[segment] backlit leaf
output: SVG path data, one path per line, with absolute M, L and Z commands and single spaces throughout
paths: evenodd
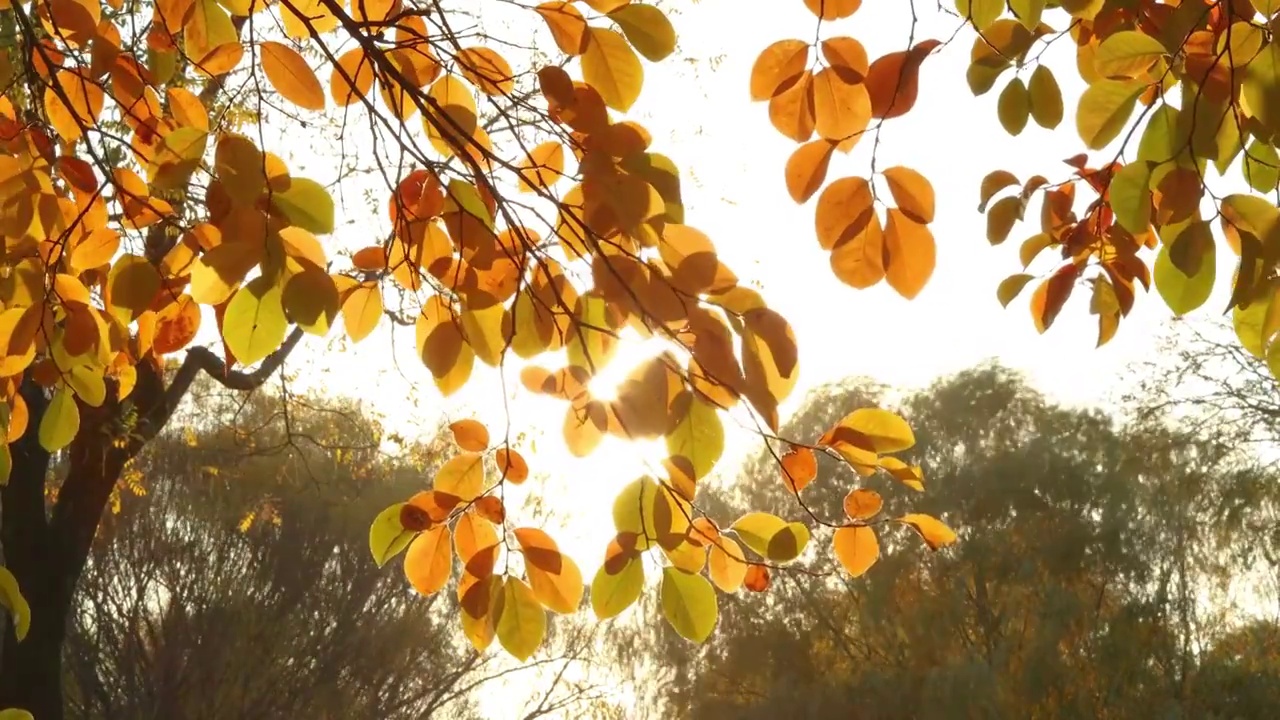
M 323 110 L 326 103 L 325 93 L 318 79 L 304 58 L 296 51 L 284 44 L 272 41 L 264 41 L 259 44 L 259 49 L 263 70 L 271 84 L 283 97 L 299 107 L 311 110 Z
M 68 387 L 64 386 L 55 391 L 41 419 L 38 432 L 38 438 L 42 447 L 49 452 L 56 452 L 71 444 L 79 431 L 81 417 L 74 395 Z
M 837 558 L 846 571 L 853 577 L 859 577 L 872 567 L 880 557 L 879 543 L 873 528 L 864 526 L 841 527 L 835 531 L 833 538 L 833 550 Z
M 1005 87 L 998 98 L 998 117 L 1003 128 L 1011 135 L 1016 136 L 1020 134 L 1026 126 L 1031 108 L 1031 97 L 1025 84 L 1021 79 L 1014 77 Z
M 488 430 L 483 423 L 473 419 L 465 419 L 451 423 L 449 427 L 455 442 L 461 449 L 471 452 L 482 452 L 487 449 L 490 439 Z
M 1028 81 L 1029 103 L 1031 116 L 1037 124 L 1046 129 L 1055 129 L 1062 121 L 1064 114 L 1063 100 L 1061 90 L 1051 70 L 1046 65 L 1040 64 L 1032 73 Z
M 0 566 L 0 602 L 7 610 L 13 625 L 16 638 L 19 642 L 24 640 L 29 630 L 31 621 L 31 609 L 20 588 L 17 579 L 7 567 Z M 28 713 L 27 718 L 32 717 Z
M 606 619 L 616 616 L 632 605 L 639 598 L 644 586 L 643 562 L 638 554 L 625 552 L 614 543 L 611 547 L 613 561 L 607 556 L 605 561 L 600 567 L 592 582 L 590 596 L 593 611 L 598 619 Z
M 661 602 L 664 615 L 673 628 L 684 638 L 697 643 L 702 643 L 708 638 L 716 625 L 718 610 L 715 590 L 705 578 L 673 567 L 665 567 L 663 573 L 661 592 Z
M 288 323 L 283 310 L 281 289 L 266 276 L 258 276 L 235 292 L 227 306 L 222 325 L 223 339 L 242 365 L 252 365 L 262 360 L 279 348 L 287 333 Z
M 530 587 L 523 581 L 517 578 L 508 577 L 503 584 L 501 595 L 494 608 L 496 633 L 503 648 L 520 662 L 527 661 L 542 643 L 546 630 L 546 615 Z
M 885 269 L 886 280 L 899 294 L 908 299 L 914 298 L 924 287 L 933 273 L 936 262 L 936 244 L 929 229 L 899 208 L 890 208 L 887 213 L 887 226 L 884 236 L 884 256 L 887 262 Z
M 829 162 L 836 146 L 832 142 L 825 140 L 816 140 L 802 145 L 795 150 L 787 161 L 785 172 L 786 185 L 791 198 L 798 203 L 804 203 L 820 188 L 825 180 Z
M 810 533 L 807 527 L 798 522 L 788 522 L 772 514 L 761 512 L 751 512 L 736 520 L 730 528 L 735 532 L 745 545 L 763 557 L 778 563 L 790 562 L 802 553 L 810 538 Z
M 370 526 L 369 537 L 370 549 L 376 564 L 381 567 L 407 547 L 414 537 L 414 533 L 405 529 L 401 520 L 402 511 L 406 503 L 397 503 L 380 512 Z
M 733 539 L 721 536 L 711 545 L 708 554 L 708 576 L 718 589 L 727 593 L 735 593 L 743 584 L 749 567 L 741 548 Z
M 629 110 L 639 96 L 643 83 L 644 75 L 643 68 L 631 47 L 622 35 L 611 29 L 595 27 L 589 28 L 586 51 L 581 57 L 582 69 L 584 81 L 596 90 L 607 106 L 621 112 Z
M 417 592 L 423 595 L 431 595 L 442 589 L 449 580 L 452 570 L 452 553 L 451 534 L 447 525 L 440 524 L 418 534 L 409 546 L 404 558 L 404 570 L 406 577 Z
M 879 513 L 883 506 L 883 502 L 881 496 L 873 490 L 862 488 L 856 488 L 846 495 L 843 502 L 844 511 L 849 518 L 856 520 L 867 520 Z
M 619 26 L 636 51 L 652 62 L 658 62 L 664 59 L 674 51 L 676 43 L 676 33 L 671 23 L 663 11 L 654 6 L 638 2 L 631 2 L 609 13 L 609 17 Z
M 886 168 L 883 173 L 895 203 L 906 216 L 919 223 L 926 224 L 933 222 L 935 213 L 935 197 L 933 187 L 924 176 L 912 169 L 900 166 Z
M 956 541 L 957 537 L 955 533 L 939 520 L 929 515 L 912 513 L 902 516 L 899 521 L 912 527 L 933 551 L 951 544 Z
M 1135 80 L 1100 80 L 1087 88 L 1082 95 L 1077 110 L 1077 129 L 1080 137 L 1089 149 L 1100 150 L 1116 139 L 1124 128 L 1133 111 L 1136 100 L 1146 86 L 1146 82 Z

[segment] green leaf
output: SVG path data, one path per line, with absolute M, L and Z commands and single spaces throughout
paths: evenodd
M 1240 92 L 1251 113 L 1265 129 L 1274 134 L 1280 131 L 1280 43 L 1273 38 L 1246 66 Z
M 1251 142 L 1246 153 L 1243 164 L 1243 170 L 1244 178 L 1251 188 L 1260 193 L 1272 193 L 1280 183 L 1280 156 L 1272 145 L 1255 139 Z
M 222 330 L 224 341 L 240 363 L 246 366 L 259 362 L 280 347 L 286 335 L 288 322 L 283 310 L 282 295 L 279 285 L 274 283 L 266 276 L 259 276 L 237 290 L 226 307 Z
M 320 184 L 310 179 L 294 177 L 290 179 L 288 189 L 271 193 L 271 202 L 275 211 L 282 215 L 293 225 L 319 235 L 332 233 L 335 225 L 335 212 L 332 197 Z
M 695 480 L 702 479 L 709 474 L 724 452 L 725 440 L 723 424 L 715 408 L 698 396 L 694 394 L 687 414 L 666 438 L 667 450 L 672 457 L 685 457 L 691 462 Z
M 1079 135 L 1089 149 L 1100 150 L 1116 139 L 1124 128 L 1133 111 L 1136 100 L 1148 84 L 1135 80 L 1101 80 L 1088 87 L 1081 96 L 1077 111 L 1077 127 Z
M 41 420 L 38 432 L 38 436 L 41 446 L 50 452 L 56 452 L 69 445 L 78 433 L 80 425 L 80 415 L 74 395 L 68 387 L 63 385 L 55 392 Z
M 380 512 L 371 524 L 369 532 L 369 544 L 371 553 L 376 564 L 381 567 L 401 552 L 410 544 L 416 533 L 405 529 L 401 521 L 401 513 L 406 503 L 402 502 L 392 505 Z
M 0 710 L 0 720 L 35 720 L 33 715 L 28 711 L 21 709 L 6 709 L 4 710 Z
M 1063 100 L 1060 88 L 1051 70 L 1046 65 L 1038 65 L 1031 75 L 1028 84 L 1030 108 L 1031 116 L 1037 124 L 1046 129 L 1055 129 L 1062 121 L 1064 114 Z
M 531 657 L 541 644 L 546 633 L 546 612 L 537 601 L 532 590 L 524 581 L 517 578 L 507 577 L 494 607 L 496 634 L 503 648 L 514 657 L 522 662 Z
M 17 579 L 8 568 L 0 566 L 0 602 L 9 612 L 12 618 L 16 637 L 19 642 L 25 639 L 30 627 L 31 611 L 27 601 L 21 591 Z
M 1027 88 L 1021 78 L 1015 77 L 1005 86 L 999 97 L 997 108 L 999 121 L 1005 130 L 1012 136 L 1017 136 L 1025 129 L 1029 116 L 1031 101 Z
M 696 643 L 704 643 L 716 626 L 718 614 L 717 599 L 714 588 L 705 577 L 669 566 L 664 568 L 661 592 L 661 601 L 664 615 L 673 628 L 683 637 Z
M 1273 378 L 1280 379 L 1280 342 L 1272 342 L 1267 351 L 1267 364 Z
M 65 377 L 67 384 L 77 396 L 87 405 L 94 407 L 100 407 L 106 399 L 106 387 L 102 369 L 88 365 L 76 365 L 67 371 Z
M 1102 76 L 1108 78 L 1131 78 L 1144 72 L 1160 57 L 1166 53 L 1164 45 L 1155 37 L 1144 32 L 1129 30 L 1124 30 L 1110 34 L 1098 47 L 1094 61 L 1095 70 Z
M 810 538 L 810 533 L 807 527 L 798 522 L 787 522 L 772 514 L 761 512 L 751 512 L 741 517 L 730 527 L 748 547 L 761 556 L 778 563 L 790 562 L 802 553 Z
M 674 51 L 676 43 L 676 33 L 667 16 L 659 9 L 651 5 L 632 2 L 607 14 L 619 26 L 636 51 L 652 62 L 658 62 L 664 59 Z
M 956 0 L 956 8 L 962 18 L 969 19 L 973 26 L 980 32 L 987 30 L 1001 15 L 1005 8 L 1005 0 Z
M 1138 234 L 1145 232 L 1150 225 L 1151 210 L 1150 167 L 1146 161 L 1136 161 L 1122 167 L 1114 176 L 1111 182 L 1109 192 L 1111 206 L 1120 225 L 1131 233 Z
M 1033 275 L 1023 273 L 1009 276 L 1002 281 L 997 289 L 997 297 L 1003 307 L 1007 307 L 1034 277 Z
M 609 563 L 602 564 L 592 581 L 590 597 L 592 607 L 597 619 L 606 619 L 616 616 L 632 605 L 640 597 L 644 584 L 643 562 L 638 554 L 629 557 L 616 572 L 609 573 Z
M 1211 250 L 1203 255 L 1198 270 L 1194 276 L 1188 276 L 1176 266 L 1170 256 L 1171 243 L 1162 243 L 1154 265 L 1153 277 L 1157 290 L 1169 308 L 1177 315 L 1184 315 L 1197 309 L 1207 301 L 1212 291 L 1216 275 L 1216 252 Z
M 1182 148 L 1178 141 L 1179 115 L 1178 109 L 1165 103 L 1152 111 L 1139 143 L 1137 159 L 1157 164 L 1172 161 Z

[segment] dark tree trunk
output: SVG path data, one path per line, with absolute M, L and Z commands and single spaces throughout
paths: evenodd
M 38 441 L 38 427 L 47 403 L 40 388 L 27 381 L 22 390 L 31 418 L 24 436 L 12 446 L 13 464 L 10 481 L 0 494 L 0 534 L 6 563 L 31 607 L 31 627 L 22 642 L 17 639 L 11 619 L 5 623 L 3 649 L 0 659 L 0 708 L 24 708 L 40 720 L 60 720 L 64 717 L 62 690 L 62 654 L 69 615 L 73 608 L 75 589 L 84 568 L 102 512 L 126 462 L 136 447 L 115 447 L 110 429 L 120 407 L 112 402 L 99 409 L 83 408 L 83 428 L 68 452 L 68 473 L 52 513 L 46 513 L 45 484 L 51 458 Z

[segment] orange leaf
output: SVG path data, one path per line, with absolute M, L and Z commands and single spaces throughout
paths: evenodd
M 517 165 L 519 176 L 519 191 L 524 192 L 535 192 L 540 189 L 547 189 L 563 177 L 565 164 L 563 144 L 557 141 L 549 141 L 540 144 L 532 149 L 526 158 Z
M 912 218 L 899 208 L 890 208 L 887 213 L 887 228 L 884 238 L 884 250 L 885 272 L 889 285 L 905 298 L 912 299 L 921 291 L 931 276 L 936 264 L 936 243 L 929 229 Z
M 1031 310 L 1035 326 L 1038 332 L 1043 333 L 1051 326 L 1072 292 L 1078 273 L 1078 267 L 1072 263 L 1062 267 L 1049 278 L 1038 286 L 1031 299 Z
M 183 293 L 175 303 L 171 303 L 157 318 L 156 334 L 151 347 L 156 354 L 172 353 L 185 347 L 194 339 L 200 326 L 201 316 L 200 306 L 188 295 Z
M 787 190 L 795 202 L 803 204 L 821 187 L 825 179 L 831 157 L 835 148 L 834 144 L 826 140 L 817 140 L 805 144 L 795 150 L 788 160 L 785 171 Z
M 834 20 L 848 17 L 854 14 L 861 6 L 863 0 L 804 0 L 806 6 L 816 16 L 822 20 Z
M 882 225 L 878 216 L 873 210 L 866 218 L 865 223 L 850 235 L 846 235 L 832 251 L 830 258 L 830 265 L 837 278 L 846 284 L 857 289 L 865 289 L 871 287 L 885 277 L 884 257 L 885 241 Z
M 941 43 L 931 39 L 918 44 L 909 51 L 900 51 L 884 55 L 871 64 L 865 81 L 870 97 L 873 117 L 887 119 L 903 115 L 914 106 L 918 93 L 919 67 L 930 52 Z
M 457 52 L 456 59 L 463 75 L 484 93 L 491 96 L 511 93 L 514 89 L 515 83 L 512 68 L 505 58 L 492 49 L 484 47 L 469 47 Z
M 326 103 L 325 94 L 318 79 L 303 57 L 296 51 L 284 44 L 272 41 L 262 41 L 259 46 L 262 67 L 270 83 L 283 97 L 299 107 L 311 110 L 324 110 Z
M 844 511 L 849 518 L 857 520 L 869 519 L 879 513 L 883 506 L 882 498 L 878 493 L 872 490 L 861 488 L 857 488 L 848 493 L 843 502 Z
M 486 427 L 478 421 L 473 419 L 464 419 L 450 424 L 449 428 L 453 435 L 455 442 L 461 449 L 472 452 L 481 452 L 487 449 L 490 439 L 489 433 Z
M 910 218 L 922 224 L 932 223 L 935 215 L 935 196 L 932 186 L 924 176 L 913 170 L 899 165 L 885 170 L 883 174 L 898 208 Z
M 514 484 L 521 484 L 528 478 L 529 470 L 526 462 L 518 451 L 508 448 L 499 448 L 494 455 L 500 477 Z
M 430 529 L 420 533 L 411 543 L 404 557 L 404 567 L 405 575 L 416 591 L 423 595 L 431 595 L 443 588 L 450 578 L 452 567 L 452 555 L 449 529 L 447 525 L 438 525 Z
M 386 252 L 382 246 L 370 246 L 358 250 L 352 257 L 352 264 L 357 269 L 368 272 L 376 272 L 386 269 L 387 265 L 387 259 Z
M 346 332 L 353 342 L 358 342 L 370 334 L 380 321 L 383 311 L 383 300 L 380 288 L 376 281 L 366 281 L 351 291 L 342 304 L 342 311 Z
M 823 249 L 832 250 L 838 243 L 853 238 L 875 218 L 871 188 L 865 179 L 857 177 L 846 177 L 832 182 L 819 197 L 815 214 L 815 227 L 818 240 Z
M 782 478 L 785 485 L 794 493 L 800 492 L 815 478 L 817 473 L 816 456 L 810 448 L 794 446 L 781 457 Z
M 543 3 L 534 9 L 546 22 L 558 47 L 567 54 L 575 56 L 585 53 L 587 42 L 587 23 L 581 13 L 569 2 L 556 1 Z
M 341 107 L 345 107 L 355 102 L 367 98 L 373 87 L 375 77 L 373 63 L 367 60 L 362 48 L 356 46 L 339 57 L 331 72 L 330 92 L 336 104 Z
M 907 514 L 897 520 L 909 525 L 918 533 L 932 550 L 937 550 L 955 542 L 957 538 L 955 532 L 937 519 L 925 514 Z
M 809 44 L 796 38 L 778 41 L 765 48 L 756 59 L 751 72 L 750 81 L 750 98 L 755 101 L 769 100 L 793 86 L 805 73 L 808 62 Z
M 505 522 L 505 508 L 502 501 L 499 497 L 492 495 L 487 495 L 476 500 L 473 506 L 476 513 L 482 518 L 497 525 L 500 525 Z
M 865 526 L 839 528 L 834 532 L 833 545 L 834 553 L 846 571 L 853 577 L 861 576 L 877 562 L 880 553 L 878 540 L 873 529 Z
M 767 590 L 770 585 L 770 573 L 767 567 L 760 565 L 750 565 L 747 570 L 744 579 L 743 585 L 749 590 L 753 592 L 763 592 Z
M 815 104 L 813 76 L 806 70 L 793 85 L 773 96 L 769 103 L 769 117 L 775 128 L 786 137 L 798 142 L 806 142 L 812 136 L 815 126 Z
M 833 68 L 824 68 L 813 78 L 813 88 L 815 128 L 819 136 L 826 139 L 837 141 L 858 135 L 865 131 L 871 119 L 871 101 L 866 87 L 860 83 L 849 83 Z
M 869 70 L 869 60 L 864 46 L 857 40 L 851 37 L 841 36 L 823 40 L 821 44 L 821 52 L 829 67 L 837 73 L 841 78 L 850 83 L 859 83 L 864 80 Z

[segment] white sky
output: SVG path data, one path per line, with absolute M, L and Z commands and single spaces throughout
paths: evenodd
M 923 64 L 918 105 L 907 116 L 889 122 L 879 147 L 879 168 L 905 164 L 929 177 L 937 193 L 937 271 L 916 300 L 904 301 L 886 285 L 859 292 L 836 281 L 812 231 L 815 198 L 799 207 L 786 194 L 782 168 L 795 146 L 769 124 L 766 105 L 748 101 L 748 75 L 757 53 L 776 39 L 813 37 L 816 22 L 798 0 L 783 4 L 752 0 L 703 0 L 679 5 L 671 14 L 681 41 L 677 54 L 660 65 L 645 63 L 646 89 L 629 117 L 643 123 L 654 136 L 653 150 L 670 156 L 683 171 L 686 222 L 708 233 L 743 283 L 760 282 L 766 300 L 792 322 L 800 345 L 800 382 L 786 411 L 812 387 L 855 374 L 897 385 L 917 387 L 991 357 L 1026 372 L 1041 390 L 1066 403 L 1103 401 L 1125 377 L 1125 366 L 1154 350 L 1154 337 L 1170 315 L 1155 292 L 1141 295 L 1113 341 L 1096 350 L 1097 319 L 1088 313 L 1088 291 L 1080 287 L 1047 335 L 1036 334 L 1027 306 L 1033 284 L 1006 311 L 994 297 L 1001 279 L 1020 270 L 1016 251 L 1022 240 L 1038 231 L 1038 204 L 1003 247 L 991 248 L 985 239 L 985 218 L 977 212 L 979 182 L 990 170 L 1007 169 L 1024 180 L 1037 172 L 1056 182 L 1073 171 L 1060 161 L 1082 150 L 1074 129 L 1075 100 L 1081 89 L 1070 41 L 1057 42 L 1044 57 L 1065 89 L 1066 118 L 1055 132 L 1030 123 L 1020 137 L 1010 138 L 996 121 L 996 99 L 1010 72 L 985 97 L 973 98 L 964 80 L 973 34 L 968 31 Z M 505 386 L 498 373 L 478 363 L 470 385 L 454 397 L 442 400 L 414 352 L 412 327 L 391 331 L 387 324 L 352 350 L 336 351 L 339 327 L 327 342 L 308 337 L 290 364 L 302 385 L 364 397 L 390 430 L 408 435 L 432 429 L 438 420 L 476 416 L 500 436 L 508 401 L 512 426 L 535 440 L 517 445 L 544 479 L 529 482 L 566 515 L 567 527 L 554 533 L 578 560 L 589 582 L 612 532 L 607 510 L 617 489 L 662 457 L 644 448 L 608 439 L 590 459 L 571 459 L 559 435 L 564 403 L 529 395 L 518 383 L 518 366 L 507 368 Z M 852 35 L 864 43 L 871 58 L 904 48 L 910 15 L 906 1 L 870 1 L 852 18 L 823 29 L 823 36 Z M 959 21 L 937 13 L 932 3 L 918 2 L 922 18 L 916 40 L 951 37 Z M 836 155 L 828 179 L 869 173 L 869 137 L 849 156 Z M 370 223 L 368 204 L 353 198 L 338 214 L 344 238 Z M 730 430 L 730 448 L 719 471 L 733 472 L 739 459 L 759 442 L 748 432 Z M 1225 283 L 1201 313 L 1216 313 L 1226 306 Z M 1057 266 L 1047 253 L 1031 270 L 1044 273 Z M 308 174 L 325 183 L 333 169 L 318 165 Z M 1224 276 L 1235 262 L 1222 248 L 1218 266 Z M 541 45 L 551 47 L 546 27 L 536 26 Z M 621 355 L 614 368 L 620 376 L 629 368 Z M 1231 169 L 1232 186 L 1240 185 L 1238 168 Z M 378 213 L 385 207 L 385 191 L 377 199 Z M 1112 154 L 1093 153 L 1094 165 Z

